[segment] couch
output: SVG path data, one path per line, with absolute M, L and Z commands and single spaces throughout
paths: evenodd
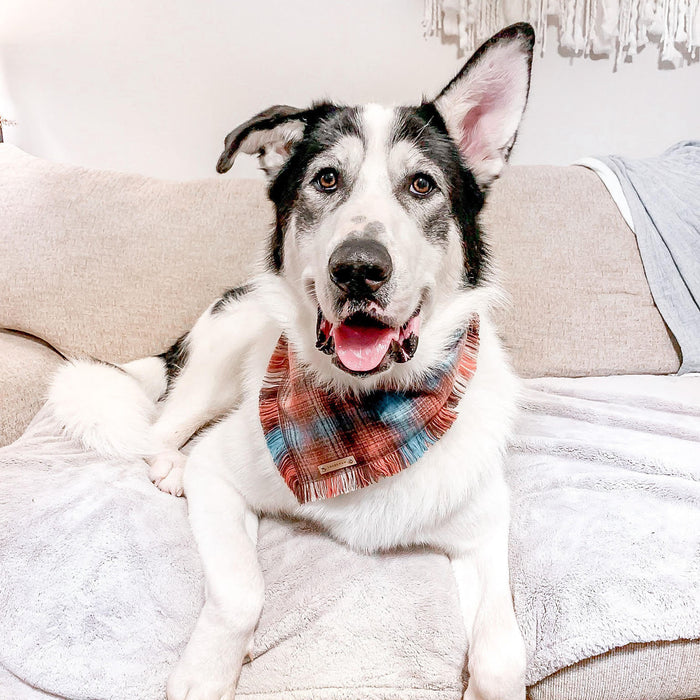
M 190 182 L 171 182 L 46 162 L 9 145 L 0 145 L 0 445 L 9 445 L 19 438 L 43 404 L 52 373 L 68 356 L 89 356 L 114 363 L 161 352 L 194 322 L 203 309 L 224 290 L 241 283 L 253 272 L 269 233 L 272 215 L 262 181 L 221 178 Z M 512 166 L 494 186 L 482 218 L 488 244 L 510 303 L 498 311 L 498 324 L 517 370 L 523 378 L 674 374 L 680 365 L 679 353 L 650 295 L 634 237 L 596 174 L 582 167 Z M 700 641 L 668 637 L 618 645 L 575 661 L 534 682 L 528 692 L 532 700 L 563 698 L 690 698 L 700 695 Z M 446 684 L 420 685 L 414 673 L 407 685 L 353 689 L 351 679 L 332 696 L 311 687 L 294 690 L 256 689 L 254 680 L 243 678 L 243 697 L 270 698 L 346 697 L 351 698 L 454 697 L 459 677 Z M 14 687 L 9 636 L 0 645 L 0 690 Z M 266 529 L 273 567 L 290 553 L 288 541 L 283 547 L 278 522 Z M 61 697 L 133 697 L 123 690 L 92 695 L 60 695 L 51 682 L 51 663 L 41 671 L 39 688 Z M 315 539 L 314 547 L 326 547 L 323 536 L 301 530 L 297 536 Z M 163 493 L 158 508 L 184 510 Z M 169 662 L 176 658 L 185 633 L 173 641 Z M 269 589 L 281 578 L 280 570 L 270 571 Z M 73 662 L 57 654 L 55 666 Z M 401 556 L 386 566 L 402 567 Z M 448 653 L 438 643 L 435 654 Z

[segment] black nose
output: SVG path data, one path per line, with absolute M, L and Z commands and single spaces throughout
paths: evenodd
M 390 278 L 393 268 L 391 258 L 387 249 L 380 243 L 373 239 L 356 238 L 348 240 L 340 245 L 332 254 L 329 261 L 329 273 L 332 280 L 338 287 L 352 297 L 365 297 L 375 292 Z

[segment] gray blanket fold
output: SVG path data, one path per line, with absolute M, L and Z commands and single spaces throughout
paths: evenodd
M 700 637 L 700 376 L 533 380 L 526 383 L 525 407 L 507 465 L 512 490 L 511 567 L 516 610 L 528 647 L 528 683 L 582 659 L 628 643 Z M 72 699 L 163 700 L 165 680 L 187 639 L 202 602 L 201 568 L 186 520 L 186 502 L 158 492 L 148 481 L 144 464 L 103 459 L 58 436 L 51 418 L 42 411 L 19 442 L 0 450 L 0 699 L 29 700 L 52 697 Z M 355 554 L 306 525 L 266 519 L 261 524 L 259 550 L 267 587 L 265 605 L 254 643 L 253 661 L 244 667 L 238 697 L 261 700 L 424 699 L 457 699 L 461 695 L 465 641 L 451 569 L 445 557 L 428 551 L 399 552 L 369 557 Z
M 653 298 L 666 323 L 676 338 L 682 352 L 682 363 L 679 373 L 700 372 L 700 140 L 677 143 L 660 156 L 646 159 L 628 159 L 616 156 L 598 158 L 613 171 L 619 180 L 631 212 L 642 261 Z

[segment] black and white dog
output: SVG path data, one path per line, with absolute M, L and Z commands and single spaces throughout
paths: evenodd
M 413 107 L 315 105 L 308 109 L 272 107 L 229 134 L 217 169 L 226 172 L 239 152 L 258 155 L 268 177 L 277 219 L 264 271 L 245 287 L 228 292 L 204 313 L 189 333 L 164 355 L 115 368 L 101 363 L 75 362 L 58 372 L 49 401 L 63 424 L 89 446 L 105 452 L 146 457 L 152 479 L 163 490 L 188 497 L 189 515 L 206 575 L 206 601 L 188 646 L 168 682 L 169 700 L 231 700 L 263 604 L 263 582 L 255 547 L 258 516 L 269 513 L 309 519 L 355 550 L 370 552 L 414 544 L 431 546 L 451 557 L 469 643 L 469 683 L 465 699 L 523 700 L 525 651 L 513 611 L 508 572 L 509 507 L 501 464 L 516 410 L 517 384 L 489 316 L 500 292 L 490 273 L 478 217 L 489 187 L 507 162 L 528 97 L 534 35 L 529 24 L 515 24 L 488 40 L 435 100 Z M 382 390 L 419 393 L 431 371 L 445 359 L 451 340 L 477 316 L 480 322 L 477 365 L 456 406 L 453 424 L 409 468 L 338 496 L 300 502 L 280 474 L 261 428 L 259 401 L 272 354 L 284 336 L 307 377 L 326 390 L 357 398 Z M 187 459 L 179 450 L 199 430 Z

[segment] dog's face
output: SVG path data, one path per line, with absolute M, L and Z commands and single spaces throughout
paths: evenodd
M 377 374 L 411 360 L 420 342 L 421 326 L 441 303 L 480 282 L 484 263 L 484 249 L 477 221 L 487 189 L 507 161 L 527 98 L 534 36 L 528 24 L 504 29 L 478 50 L 457 77 L 434 100 L 415 107 L 387 108 L 372 104 L 353 108 L 324 103 L 305 110 L 275 106 L 230 133 L 217 168 L 221 173 L 229 169 L 238 151 L 256 153 L 270 180 L 270 195 L 278 213 L 270 254 L 270 266 L 287 281 L 315 320 L 316 348 L 344 372 L 362 377 Z

